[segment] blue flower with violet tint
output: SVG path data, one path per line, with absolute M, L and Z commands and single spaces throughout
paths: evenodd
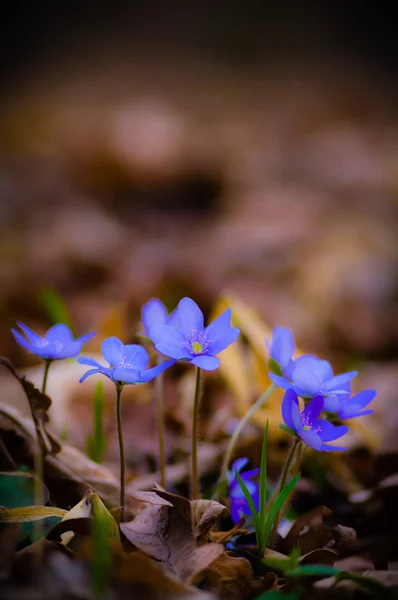
M 18 331 L 14 328 L 11 330 L 18 344 L 30 352 L 40 357 L 45 360 L 56 360 L 77 357 L 80 353 L 85 342 L 92 338 L 96 334 L 93 332 L 75 339 L 71 331 L 67 325 L 63 324 L 57 324 L 50 328 L 43 337 L 34 332 L 28 327 L 19 321 L 17 324 L 25 335 L 25 337 Z
M 251 478 L 259 474 L 260 470 L 259 468 L 241 473 L 242 470 L 247 464 L 249 462 L 247 458 L 240 458 L 233 462 L 231 469 L 227 471 L 227 477 L 229 489 L 230 507 L 230 515 L 233 522 L 237 524 L 242 516 L 242 515 L 249 516 L 251 515 L 250 508 L 242 490 L 236 477 L 236 472 L 238 472 L 245 483 L 247 488 L 251 495 L 257 511 L 259 510 L 259 485 L 255 482 L 251 481 Z
M 234 342 L 240 333 L 239 329 L 231 327 L 230 323 L 231 317 L 231 309 L 228 309 L 218 317 L 215 321 L 205 328 L 203 313 L 195 302 L 189 298 L 183 298 L 179 303 L 177 308 L 178 318 L 178 327 L 165 325 L 152 331 L 152 337 L 156 347 L 159 352 L 174 359 L 187 361 L 204 370 L 214 370 L 219 366 L 220 362 L 216 355 L 225 349 Z
M 348 427 L 343 425 L 335 426 L 330 422 L 319 417 L 324 407 L 324 398 L 319 395 L 315 396 L 301 412 L 299 407 L 298 396 L 294 389 L 288 389 L 285 395 L 282 404 L 282 416 L 286 425 L 310 447 L 319 451 L 347 450 L 347 447 L 331 446 L 326 443 L 338 439 L 347 433 Z
M 275 385 L 285 390 L 292 388 L 298 395 L 304 398 L 311 398 L 317 395 L 322 395 L 324 398 L 324 410 L 335 413 L 339 405 L 339 400 L 338 396 L 350 394 L 350 381 L 357 376 L 358 372 L 354 371 L 334 376 L 330 363 L 313 355 L 303 355 L 292 361 L 292 363 L 289 367 L 289 373 L 287 377 L 282 377 L 270 372 L 269 376 Z
M 292 359 L 295 349 L 295 344 L 292 332 L 289 328 L 277 326 L 273 328 L 271 340 L 265 340 L 270 360 L 270 369 L 276 372 L 277 375 L 289 376 L 289 371 L 293 363 Z
M 148 369 L 149 356 L 146 350 L 142 346 L 134 344 L 130 345 L 125 345 L 116 337 L 109 337 L 102 342 L 101 349 L 102 355 L 109 365 L 108 367 L 102 365 L 95 360 L 84 357 L 79 357 L 77 361 L 81 364 L 94 367 L 86 372 L 80 379 L 80 384 L 89 376 L 100 373 L 104 375 L 113 381 L 118 384 L 142 384 L 150 381 L 170 366 L 176 362 L 174 360 L 166 361 L 155 367 Z
M 345 395 L 339 396 L 339 406 L 336 411 L 341 420 L 359 417 L 373 413 L 374 411 L 370 409 L 364 410 L 368 405 L 376 396 L 376 390 L 368 389 L 362 391 L 351 397 Z
M 148 338 L 152 339 L 152 332 L 157 328 L 166 325 L 177 326 L 178 320 L 177 310 L 172 311 L 169 315 L 165 306 L 158 298 L 152 298 L 142 306 L 141 313 L 141 317 L 144 333 Z

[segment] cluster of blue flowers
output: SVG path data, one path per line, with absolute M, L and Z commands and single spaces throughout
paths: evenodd
M 119 387 L 129 384 L 137 385 L 147 383 L 178 361 L 188 362 L 203 370 L 215 370 L 221 363 L 216 356 L 234 342 L 240 334 L 239 329 L 231 326 L 231 309 L 226 310 L 212 323 L 205 328 L 203 313 L 195 302 L 189 298 L 183 298 L 170 315 L 161 301 L 153 298 L 142 307 L 142 322 L 144 336 L 150 339 L 163 359 L 154 367 L 148 368 L 149 355 L 143 346 L 135 344 L 124 345 L 117 337 L 109 337 L 102 342 L 101 351 L 107 365 L 103 365 L 92 359 L 84 357 L 78 358 L 78 362 L 91 368 L 81 377 L 80 383 L 93 374 L 102 374 L 111 380 Z M 367 407 L 377 393 L 370 389 L 351 395 L 351 382 L 357 375 L 356 370 L 335 376 L 330 363 L 313 355 L 304 355 L 294 358 L 295 344 L 292 333 L 288 328 L 274 327 L 271 341 L 266 341 L 269 356 L 270 378 L 275 385 L 286 391 L 282 404 L 282 415 L 286 431 L 299 438 L 310 447 L 319 451 L 346 450 L 346 447 L 329 445 L 349 431 L 346 425 L 334 425 L 330 420 L 345 420 L 373 413 Z M 93 333 L 74 339 L 70 329 L 64 324 L 54 325 L 42 338 L 21 322 L 17 324 L 25 336 L 15 329 L 11 329 L 16 340 L 22 347 L 47 361 L 78 357 L 84 343 L 93 337 Z M 240 474 L 252 496 L 256 507 L 259 501 L 258 484 L 251 480 L 260 470 L 241 471 L 249 461 L 245 457 L 234 462 L 227 474 L 231 504 L 231 517 L 236 524 L 242 514 L 249 514 L 249 507 L 236 478 L 236 472 Z M 302 410 L 298 399 L 302 398 Z

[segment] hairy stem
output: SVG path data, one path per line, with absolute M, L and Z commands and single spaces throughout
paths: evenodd
M 159 446 L 159 456 L 160 478 L 161 486 L 166 490 L 166 463 L 165 456 L 164 433 L 164 416 L 163 393 L 163 378 L 164 372 L 161 372 L 155 381 L 155 389 L 157 409 L 157 423 Z M 163 360 L 160 355 L 158 359 L 158 364 L 160 364 Z
M 242 431 L 253 415 L 263 404 L 275 389 L 276 387 L 273 383 L 265 392 L 250 408 L 247 412 L 242 418 L 238 424 L 233 434 L 230 439 L 225 455 L 222 465 L 220 479 L 224 480 L 226 477 L 228 466 L 232 456 L 235 447 L 239 437 Z
M 194 400 L 193 415 L 192 442 L 192 493 L 193 499 L 199 499 L 199 487 L 198 464 L 198 432 L 199 410 L 200 389 L 201 377 L 201 370 L 198 366 L 196 369 L 196 380 Z
M 292 466 L 293 459 L 300 441 L 297 437 L 295 437 L 292 445 L 285 465 L 282 472 L 281 476 L 280 481 L 277 487 L 277 491 L 274 498 L 277 498 L 286 485 L 287 479 Z M 272 549 L 274 545 L 276 536 L 280 521 L 280 510 L 279 513 L 276 515 L 272 531 L 270 536 L 269 547 Z
M 119 445 L 120 467 L 120 500 L 121 512 L 120 521 L 123 522 L 125 515 L 125 465 L 124 448 L 122 427 L 121 410 L 121 395 L 123 386 L 119 385 L 116 385 L 117 396 L 116 399 L 116 414 L 118 437 Z

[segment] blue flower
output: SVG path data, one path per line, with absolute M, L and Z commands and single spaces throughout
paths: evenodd
M 351 397 L 345 395 L 339 396 L 339 406 L 336 411 L 339 417 L 344 420 L 371 414 L 375 411 L 369 409 L 365 410 L 364 409 L 374 398 L 376 395 L 376 390 L 368 389 L 362 391 Z
M 294 389 L 289 389 L 286 393 L 282 405 L 282 415 L 286 425 L 310 447 L 319 451 L 347 450 L 346 447 L 331 446 L 324 442 L 331 442 L 341 437 L 348 431 L 348 427 L 343 425 L 335 426 L 330 422 L 319 417 L 324 407 L 324 398 L 319 395 L 315 396 L 301 412 L 299 407 L 298 396 Z
M 152 331 L 152 337 L 158 352 L 177 360 L 185 360 L 205 370 L 215 370 L 221 362 L 215 356 L 234 342 L 240 333 L 239 329 L 231 327 L 230 323 L 231 315 L 231 309 L 227 310 L 205 329 L 203 313 L 195 302 L 188 298 L 183 298 L 179 303 L 177 308 L 178 326 L 164 325 Z
M 272 371 L 280 371 L 275 374 L 286 376 L 287 377 L 293 361 L 291 360 L 295 350 L 295 344 L 292 332 L 289 328 L 277 326 L 273 328 L 271 341 L 265 340 L 266 345 L 270 359 L 270 367 Z M 271 368 L 276 366 L 278 369 Z
M 80 384 L 89 376 L 99 373 L 104 375 L 113 381 L 118 384 L 142 384 L 150 381 L 170 366 L 176 362 L 174 360 L 166 361 L 155 367 L 147 369 L 149 358 L 147 351 L 141 345 L 125 345 L 116 337 L 110 337 L 103 341 L 101 347 L 102 354 L 105 360 L 110 364 L 107 368 L 91 358 L 79 357 L 78 363 L 94 367 L 89 370 L 80 378 Z
M 293 361 L 288 370 L 289 372 L 285 378 L 269 372 L 269 376 L 273 383 L 285 390 L 292 388 L 298 395 L 304 398 L 312 398 L 317 395 L 324 396 L 324 410 L 335 413 L 339 405 L 339 396 L 349 394 L 350 390 L 350 381 L 357 376 L 358 372 L 354 371 L 334 376 L 330 363 L 315 356 L 311 355 L 303 355 Z
M 232 520 L 235 524 L 238 523 L 242 515 L 249 516 L 251 515 L 250 508 L 242 490 L 236 477 L 236 472 L 238 472 L 245 483 L 247 488 L 251 495 L 257 511 L 259 510 L 259 485 L 255 482 L 251 481 L 251 478 L 259 474 L 260 469 L 256 469 L 244 472 L 240 472 L 247 464 L 249 462 L 247 458 L 240 458 L 233 462 L 231 469 L 227 471 L 227 478 L 229 487 L 230 507 L 230 515 Z
M 152 332 L 157 328 L 165 325 L 174 326 L 178 326 L 178 319 L 177 310 L 175 310 L 169 315 L 165 306 L 158 298 L 152 298 L 142 306 L 141 317 L 144 333 L 148 338 L 152 339 Z
M 14 328 L 11 330 L 18 344 L 30 352 L 46 360 L 54 360 L 70 358 L 75 358 L 81 352 L 83 344 L 94 336 L 96 333 L 90 333 L 79 338 L 74 339 L 71 330 L 64 324 L 57 324 L 50 328 L 43 337 L 35 333 L 28 327 L 19 321 L 18 325 L 25 335 L 25 337 Z

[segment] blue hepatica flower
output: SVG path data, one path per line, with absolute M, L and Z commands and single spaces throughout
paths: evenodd
M 265 342 L 271 362 L 270 367 L 272 371 L 276 370 L 272 368 L 276 366 L 279 373 L 275 373 L 288 378 L 291 367 L 293 363 L 292 359 L 295 349 L 295 344 L 292 332 L 289 328 L 277 326 L 273 328 L 271 340 L 265 340 Z
M 324 407 L 324 398 L 319 395 L 315 396 L 301 412 L 299 407 L 298 396 L 294 389 L 289 389 L 286 393 L 282 405 L 282 415 L 286 425 L 309 446 L 314 449 L 320 451 L 347 450 L 347 447 L 331 446 L 325 442 L 333 441 L 341 437 L 348 431 L 348 427 L 343 425 L 335 426 L 330 422 L 319 417 Z
M 260 469 L 249 470 L 245 472 L 241 472 L 242 470 L 249 462 L 247 458 L 240 458 L 233 462 L 230 470 L 227 471 L 227 478 L 229 487 L 230 507 L 230 514 L 231 518 L 235 524 L 238 523 L 242 515 L 249 516 L 251 515 L 251 511 L 243 492 L 236 478 L 236 472 L 239 473 L 246 485 L 253 499 L 253 501 L 257 511 L 259 510 L 259 485 L 255 482 L 251 481 L 252 477 L 259 475 Z
M 178 317 L 177 310 L 175 310 L 169 315 L 165 306 L 158 298 L 152 298 L 142 306 L 141 317 L 144 333 L 148 338 L 152 339 L 152 334 L 154 330 L 162 326 L 167 325 L 176 327 L 178 324 Z
M 339 406 L 336 411 L 339 417 L 343 420 L 362 416 L 374 413 L 374 411 L 370 409 L 364 410 L 368 405 L 376 396 L 376 390 L 368 389 L 362 391 L 351 397 L 348 395 L 341 395 L 339 398 Z
M 177 360 L 185 360 L 205 370 L 215 370 L 221 362 L 215 356 L 234 342 L 240 333 L 239 329 L 231 327 L 230 323 L 231 317 L 231 309 L 227 310 L 205 329 L 203 313 L 195 302 L 189 298 L 184 298 L 179 302 L 177 310 L 178 321 L 177 328 L 166 324 L 152 331 L 152 337 L 158 352 Z
M 70 358 L 74 358 L 80 354 L 84 343 L 90 339 L 95 335 L 94 331 L 79 338 L 74 339 L 73 335 L 69 327 L 64 324 L 57 324 L 50 328 L 43 337 L 34 332 L 28 327 L 19 321 L 17 324 L 25 335 L 25 337 L 18 331 L 14 328 L 11 330 L 18 344 L 30 352 L 40 357 L 45 360 L 54 360 Z
M 89 376 L 100 373 L 104 375 L 113 381 L 118 384 L 142 384 L 150 381 L 170 366 L 176 362 L 173 360 L 166 361 L 155 367 L 148 369 L 149 356 L 146 350 L 140 345 L 125 345 L 116 337 L 110 337 L 103 341 L 101 347 L 102 355 L 109 365 L 108 367 L 102 365 L 95 360 L 84 357 L 78 359 L 78 363 L 94 367 L 89 370 L 80 378 L 80 384 Z
M 330 363 L 315 356 L 311 355 L 303 355 L 293 361 L 288 370 L 289 372 L 286 377 L 282 377 L 270 372 L 269 375 L 270 379 L 278 386 L 285 390 L 292 388 L 298 395 L 306 399 L 319 395 L 324 396 L 324 410 L 335 413 L 339 405 L 339 396 L 349 394 L 350 388 L 350 381 L 357 376 L 358 372 L 354 371 L 334 376 Z

